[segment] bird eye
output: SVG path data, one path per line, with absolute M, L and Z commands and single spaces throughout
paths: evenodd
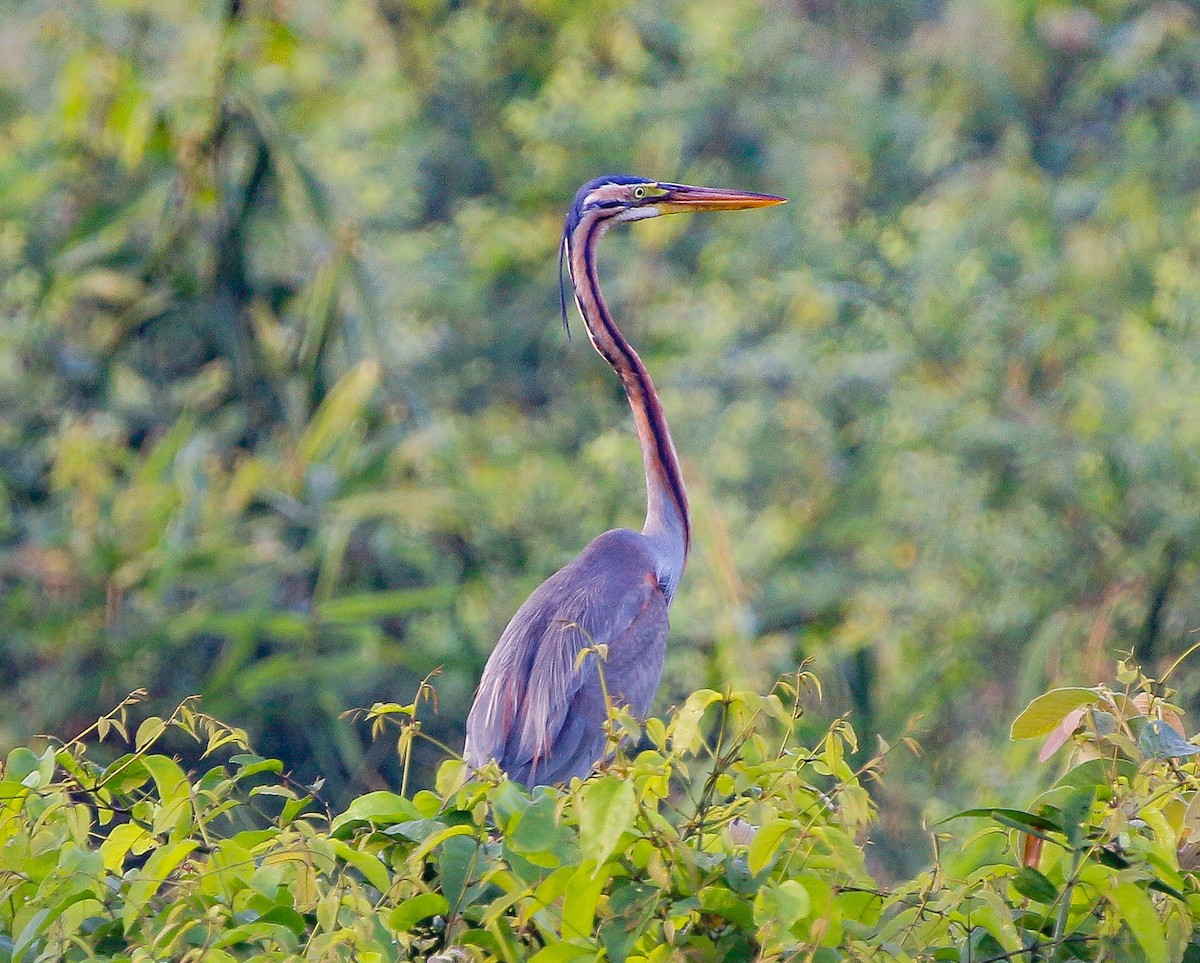
M 639 200 L 644 198 L 646 194 L 646 190 L 643 186 L 638 186 L 633 189 L 633 198 Z

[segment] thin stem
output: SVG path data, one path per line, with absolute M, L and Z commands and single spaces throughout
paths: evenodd
M 1066 880 L 1066 884 L 1061 896 L 1062 902 L 1059 908 L 1052 936 L 1054 943 L 1058 944 L 1063 941 L 1068 923 L 1072 893 L 1078 882 L 1078 874 L 1083 857 L 1083 851 L 1075 848 L 1072 852 L 1072 861 L 1071 868 Z

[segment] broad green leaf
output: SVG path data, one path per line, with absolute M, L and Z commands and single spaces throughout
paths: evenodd
M 548 945 L 529 958 L 529 963 L 566 963 L 570 961 L 597 956 L 595 947 L 582 943 L 578 944 L 567 942 Z
M 134 741 L 135 749 L 140 752 L 156 741 L 165 731 L 166 725 L 162 719 L 156 716 L 152 716 L 145 719 L 137 728 Z
M 160 799 L 165 806 L 171 806 L 189 798 L 190 789 L 186 774 L 174 759 L 161 755 L 150 755 L 143 757 L 142 762 L 154 781 Z
M 161 806 L 154 812 L 153 829 L 155 833 L 168 835 L 173 839 L 178 839 L 186 835 L 191 830 L 191 790 L 185 773 L 174 760 L 162 755 L 150 755 L 143 758 L 142 762 L 153 778 L 161 800 Z
M 438 868 L 441 878 L 441 888 L 453 911 L 457 912 L 461 905 L 466 888 L 480 873 L 482 869 L 481 849 L 477 840 L 471 836 L 458 835 L 445 839 L 438 856 Z
M 1035 868 L 1028 866 L 1022 866 L 1013 878 L 1012 883 L 1015 890 L 1020 894 L 1048 906 L 1053 904 L 1057 897 L 1058 893 L 1057 889 L 1047 877 Z
M 242 753 L 230 757 L 230 763 L 238 767 L 236 775 L 246 778 L 266 772 L 278 773 L 283 771 L 283 764 L 281 760 L 265 758 L 247 753 Z
M 596 905 L 608 880 L 608 874 L 604 872 L 597 873 L 590 860 L 585 859 L 571 877 L 564 898 L 562 918 L 562 934 L 564 939 L 591 938 L 594 926 Z
M 418 848 L 414 851 L 410 859 L 415 862 L 423 859 L 438 846 L 455 837 L 469 836 L 474 837 L 478 830 L 473 824 L 460 824 L 439 829 L 425 837 Z
M 1014 740 L 1043 737 L 1056 729 L 1071 711 L 1084 706 L 1093 705 L 1103 700 L 1101 696 L 1095 689 L 1069 687 L 1052 690 L 1034 699 L 1024 711 L 1020 713 L 1011 726 L 1010 737 Z
M 103 859 L 105 869 L 119 876 L 123 871 L 125 859 L 130 852 L 139 855 L 148 848 L 153 838 L 145 829 L 134 823 L 124 823 L 113 827 L 101 844 L 99 851 Z
M 17 935 L 12 945 L 12 963 L 22 963 L 25 952 L 30 946 L 45 930 L 54 920 L 50 908 L 41 908 L 35 912 Z
M 791 821 L 779 819 L 768 823 L 758 829 L 748 849 L 747 861 L 751 875 L 758 875 L 772 863 L 781 842 L 788 833 L 796 828 Z
M 168 880 L 171 875 L 183 860 L 197 845 L 196 841 L 188 840 L 165 845 L 155 850 L 140 871 L 135 875 L 127 893 L 121 917 L 122 925 L 127 934 L 132 933 L 136 921 L 149 901 Z
M 1111 793 L 1111 785 L 1119 778 L 1132 779 L 1137 772 L 1137 765 L 1132 760 L 1126 759 L 1099 758 L 1085 761 L 1067 771 L 1056 783 L 1056 787 L 1074 786 L 1081 788 L 1087 786 L 1096 789 L 1098 798 L 1104 798 Z
M 1051 832 L 1066 834 L 1060 825 L 1045 817 L 1015 809 L 1001 808 L 976 808 L 962 811 L 939 821 L 936 825 L 962 818 L 989 818 L 1011 828 L 1044 838 L 1046 833 Z
M 1170 954 L 1162 923 L 1148 893 L 1132 881 L 1117 885 L 1106 893 L 1107 898 L 1143 950 L 1148 963 L 1168 963 Z
M 706 912 L 720 916 L 743 929 L 752 929 L 754 924 L 753 908 L 746 898 L 719 884 L 712 884 L 702 889 L 699 894 L 700 907 Z
M 444 916 L 449 912 L 450 906 L 446 898 L 439 893 L 424 893 L 406 900 L 397 906 L 388 916 L 388 924 L 391 929 L 400 932 L 406 932 L 422 920 L 436 916 Z
M 759 927 L 772 924 L 788 928 L 808 915 L 811 910 L 811 898 L 802 884 L 795 880 L 786 880 L 776 885 L 763 886 L 754 900 L 754 920 Z
M 631 881 L 617 881 L 608 900 L 608 919 L 600 924 L 600 939 L 610 959 L 618 963 L 622 963 L 650 924 L 656 909 L 659 889 L 650 883 Z
M 280 925 L 285 927 L 298 937 L 303 937 L 307 929 L 307 922 L 301 914 L 291 907 L 286 905 L 278 905 L 273 907 L 259 917 L 259 922 Z
M 637 809 L 634 783 L 609 775 L 586 783 L 581 787 L 579 810 L 580 845 L 585 859 L 591 859 L 598 869 L 616 849 L 622 835 L 632 825 Z
M 382 892 L 387 890 L 391 884 L 391 877 L 386 866 L 372 853 L 354 849 L 350 844 L 338 839 L 333 839 L 332 844 L 334 853 L 361 873 L 371 885 Z
M 407 798 L 388 791 L 377 791 L 368 793 L 353 800 L 344 812 L 334 819 L 331 828 L 332 834 L 346 836 L 356 827 L 368 823 L 378 826 L 387 826 L 401 822 L 420 819 L 422 815 Z
M 102 778 L 102 786 L 113 794 L 122 795 L 141 787 L 151 776 L 142 759 L 131 754 L 126 754 L 116 759 L 105 768 Z
M 678 710 L 670 727 L 672 748 L 677 752 L 696 753 L 700 747 L 699 725 L 708 707 L 722 698 L 720 693 L 710 689 L 702 689 L 691 694 L 682 708 Z
M 556 797 L 550 794 L 545 794 L 530 804 L 520 814 L 515 825 L 508 834 L 508 841 L 513 850 L 522 853 L 536 853 L 551 849 L 560 838 L 560 832 L 555 817 L 557 802 Z
M 983 905 L 976 905 L 972 910 L 972 921 L 978 925 L 982 925 L 992 935 L 1003 950 L 1011 953 L 1019 950 L 1024 946 L 1014 921 L 1012 909 L 995 890 L 982 886 L 976 895 Z
M 29 788 L 36 788 L 36 786 L 30 787 L 25 783 L 31 774 L 37 773 L 39 764 L 39 757 L 30 749 L 23 747 L 17 747 L 10 751 L 6 759 L 4 774 L 5 780 L 22 784 Z
M 1086 835 L 1087 820 L 1095 800 L 1095 791 L 1091 786 L 1073 791 L 1062 804 L 1059 811 L 1062 828 L 1072 846 L 1081 847 Z

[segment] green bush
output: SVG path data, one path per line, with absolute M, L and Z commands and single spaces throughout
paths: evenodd
M 526 791 L 492 771 L 470 777 L 459 759 L 442 764 L 435 791 L 367 793 L 336 815 L 321 807 L 317 787 L 302 787 L 247 747 L 245 734 L 204 715 L 190 699 L 168 717 L 129 722 L 138 693 L 66 745 L 11 751 L 0 785 L 0 959 L 21 963 L 37 960 L 452 960 L 808 960 L 1112 960 L 1163 963 L 1200 957 L 1194 935 L 1200 888 L 1190 868 L 1200 848 L 1195 747 L 1173 728 L 1179 719 L 1161 686 L 1122 666 L 1119 689 L 1057 689 L 1037 699 L 1013 724 L 1016 737 L 1048 736 L 1047 755 L 1073 739 L 1076 755 L 1063 777 L 1029 807 L 972 809 L 957 818 L 986 820 L 986 829 L 966 841 L 936 832 L 933 868 L 916 880 L 886 889 L 867 868 L 873 806 L 865 784 L 881 773 L 887 746 L 856 770 L 846 760 L 857 749 L 854 730 L 841 718 L 810 748 L 794 737 L 815 679 L 801 672 L 769 693 L 697 691 L 667 720 L 649 719 L 637 752 L 619 752 L 604 770 L 567 788 Z M 368 712 L 377 736 L 396 722 L 403 755 L 420 733 L 419 702 L 375 706 Z M 166 751 L 182 735 L 222 762 L 189 776 Z M 630 734 L 631 719 L 613 715 L 613 743 Z M 96 762 L 116 742 L 128 742 L 131 752 Z

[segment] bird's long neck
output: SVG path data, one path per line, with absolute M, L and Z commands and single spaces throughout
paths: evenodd
M 660 572 L 672 593 L 681 574 L 690 548 L 691 521 L 687 495 L 675 448 L 663 410 L 646 367 L 615 324 L 601 294 L 596 273 L 595 248 L 607 225 L 603 220 L 586 218 L 575 233 L 577 240 L 570 248 L 571 270 L 577 304 L 593 345 L 617 373 L 626 392 L 633 414 L 643 459 L 647 491 L 647 511 L 643 532 L 659 548 L 666 572 Z

